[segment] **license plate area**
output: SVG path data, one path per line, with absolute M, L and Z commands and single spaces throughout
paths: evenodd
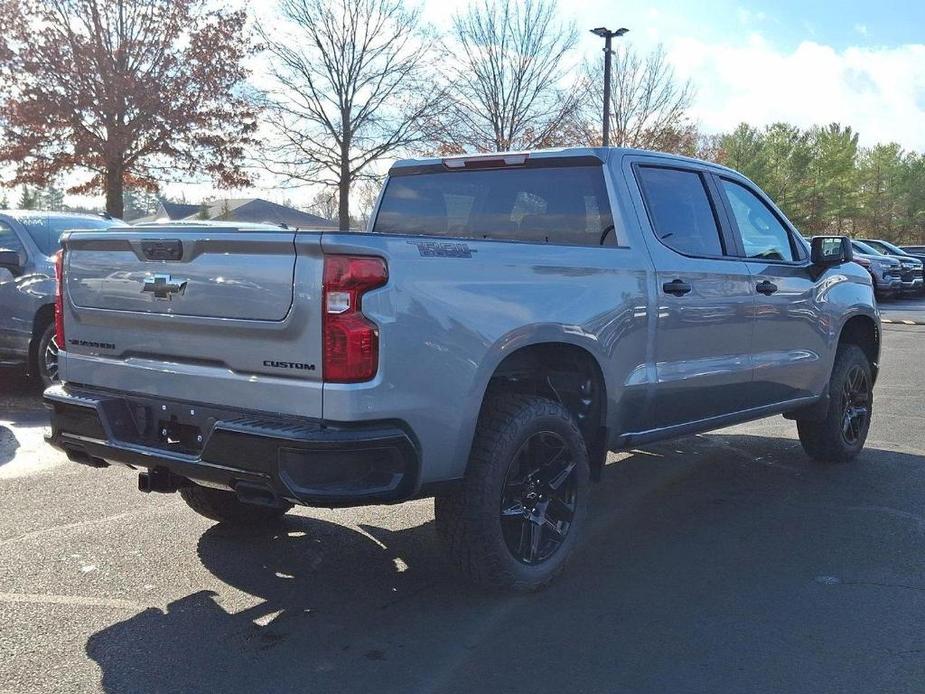
M 186 454 L 197 454 L 202 451 L 203 437 L 201 429 L 194 424 L 180 422 L 176 416 L 172 416 L 169 420 L 160 419 L 157 426 L 159 443 L 161 448 Z

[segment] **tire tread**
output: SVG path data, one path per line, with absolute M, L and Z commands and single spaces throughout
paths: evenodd
M 452 562 L 462 574 L 475 583 L 492 589 L 528 592 L 543 588 L 556 578 L 565 567 L 565 560 L 557 562 L 553 570 L 540 577 L 524 578 L 511 568 L 512 559 L 499 552 L 492 523 L 497 522 L 497 514 L 490 514 L 498 494 L 496 486 L 498 475 L 507 471 L 495 469 L 510 462 L 497 458 L 497 451 L 511 448 L 531 421 L 539 417 L 552 417 L 560 420 L 581 443 L 585 480 L 588 473 L 587 457 L 581 433 L 574 419 L 562 405 L 545 398 L 519 394 L 490 395 L 481 413 L 470 456 L 469 463 L 461 490 L 451 495 L 436 497 L 435 502 L 436 527 Z M 581 493 L 587 494 L 587 487 Z

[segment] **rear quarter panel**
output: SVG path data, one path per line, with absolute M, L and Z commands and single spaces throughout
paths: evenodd
M 606 382 L 609 412 L 618 412 L 617 405 L 630 391 L 644 392 L 647 381 L 647 288 L 651 278 L 648 261 L 639 247 L 585 247 L 379 235 L 369 233 L 325 234 L 322 240 L 324 253 L 375 254 L 387 259 L 391 279 L 386 286 L 364 296 L 363 310 L 380 328 L 380 370 L 374 382 L 357 385 L 324 384 L 324 417 L 331 421 L 398 418 L 412 426 L 422 450 L 422 483 L 457 478 L 463 474 L 483 397 L 490 378 L 503 359 L 521 347 L 546 342 L 564 342 L 584 348 L 598 360 Z M 454 258 L 434 252 L 433 243 L 452 243 Z

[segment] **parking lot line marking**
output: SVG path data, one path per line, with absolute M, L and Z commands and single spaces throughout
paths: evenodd
M 109 521 L 118 520 L 145 512 L 163 512 L 170 509 L 166 506 L 162 508 L 149 508 L 137 509 L 101 518 L 90 519 L 73 523 L 54 526 L 42 529 L 0 541 L 0 548 L 10 544 L 25 540 L 29 540 L 47 534 L 100 523 L 104 523 Z
M 881 318 L 881 323 L 888 324 L 900 324 L 905 325 L 920 326 L 925 325 L 925 321 L 920 321 L 904 319 L 900 319 L 896 320 L 888 318 Z
M 0 602 L 11 603 L 39 604 L 72 606 L 103 607 L 119 609 L 142 610 L 144 606 L 128 600 L 104 598 L 97 598 L 82 596 L 75 596 L 40 594 L 0 593 Z

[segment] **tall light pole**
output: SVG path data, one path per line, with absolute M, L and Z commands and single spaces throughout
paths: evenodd
M 590 31 L 596 35 L 605 39 L 604 97 L 603 112 L 603 147 L 609 146 L 609 139 L 610 123 L 609 119 L 610 113 L 611 85 L 612 38 L 622 36 L 629 31 L 627 28 L 622 28 L 612 31 L 604 27 L 598 27 Z

